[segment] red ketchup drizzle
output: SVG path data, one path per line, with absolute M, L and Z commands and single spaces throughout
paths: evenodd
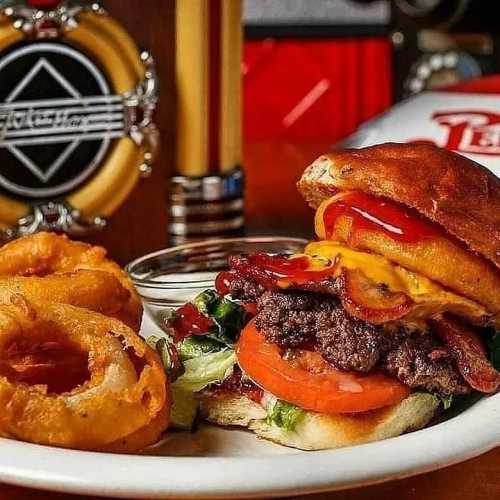
M 238 278 L 234 272 L 226 271 L 221 271 L 217 276 L 215 282 L 215 287 L 218 293 L 222 296 L 224 296 L 230 293 L 230 283 L 234 280 Z
M 244 256 L 239 256 L 234 258 L 230 258 L 230 265 L 237 272 L 250 279 L 255 279 L 264 286 L 286 286 L 293 283 L 299 284 L 311 281 L 317 281 L 332 275 L 333 270 L 333 266 L 320 270 L 309 270 L 310 258 L 306 256 L 291 258 L 284 256 L 279 256 L 262 253 L 257 253 Z
M 243 379 L 243 374 L 241 370 L 238 366 L 235 366 L 232 374 L 222 382 L 222 384 L 213 387 L 214 393 L 234 393 L 245 396 L 257 403 L 261 402 L 263 395 L 263 390 L 256 385 L 249 379 Z
M 353 191 L 333 202 L 324 210 L 323 219 L 327 238 L 331 237 L 337 219 L 342 216 L 347 216 L 352 219 L 352 233 L 360 229 L 380 232 L 394 240 L 406 243 L 415 243 L 425 240 L 443 236 L 443 232 L 437 227 L 412 210 L 387 200 L 357 191 Z
M 202 335 L 207 333 L 213 325 L 212 321 L 201 313 L 192 303 L 187 303 L 177 310 L 174 318 L 168 321 L 168 326 L 174 329 L 176 335 L 173 341 L 178 342 L 191 335 Z

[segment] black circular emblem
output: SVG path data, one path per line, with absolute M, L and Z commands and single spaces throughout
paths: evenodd
M 110 146 L 111 141 L 124 135 L 124 109 L 122 97 L 111 94 L 109 85 L 102 71 L 85 55 L 69 45 L 57 42 L 38 43 L 22 43 L 0 57 L 0 187 L 11 194 L 28 199 L 57 197 L 73 190 L 93 175 L 100 166 Z

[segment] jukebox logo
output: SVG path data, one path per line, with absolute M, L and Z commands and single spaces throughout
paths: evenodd
M 463 153 L 481 154 L 488 155 L 500 155 L 500 114 L 498 113 L 474 110 L 459 110 L 455 111 L 437 112 L 432 115 L 433 120 L 446 129 L 446 139 L 445 143 L 439 145 L 448 149 Z
M 68 45 L 58 42 L 44 43 L 29 43 L 18 46 L 0 58 L 0 186 L 9 193 L 26 198 L 46 198 L 59 196 L 72 190 L 95 174 L 110 148 L 111 141 L 125 135 L 124 103 L 121 96 L 111 94 L 109 85 L 102 70 L 86 56 Z

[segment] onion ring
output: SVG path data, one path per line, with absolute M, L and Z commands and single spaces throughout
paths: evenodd
M 167 427 L 170 415 L 170 409 L 166 406 L 149 425 L 139 430 L 134 433 L 104 447 L 98 451 L 110 453 L 134 453 L 158 442 L 158 438 Z
M 11 296 L 10 303 L 0 306 L 0 436 L 41 444 L 86 450 L 136 451 L 150 444 L 157 439 L 168 423 L 170 402 L 165 373 L 158 355 L 128 327 L 118 320 L 84 309 L 62 304 L 47 302 L 30 302 L 20 294 Z
M 0 250 L 0 276 L 45 276 L 53 274 L 74 272 L 80 270 L 98 270 L 107 272 L 115 276 L 130 295 L 119 315 L 115 315 L 137 332 L 139 329 L 143 311 L 141 301 L 132 283 L 125 272 L 114 262 L 106 257 L 107 252 L 103 247 L 90 245 L 85 243 L 72 241 L 66 236 L 53 233 L 42 232 L 15 240 L 4 245 Z
M 129 319 L 127 316 L 123 317 L 123 309 L 128 303 L 130 296 L 130 292 L 122 286 L 120 282 L 115 276 L 103 271 L 80 270 L 72 273 L 56 274 L 40 277 L 26 277 L 22 276 L 0 277 L 0 302 L 9 302 L 12 294 L 20 294 L 30 301 L 44 301 L 60 303 L 81 307 L 122 320 L 126 323 Z M 135 323 L 127 325 L 133 328 Z

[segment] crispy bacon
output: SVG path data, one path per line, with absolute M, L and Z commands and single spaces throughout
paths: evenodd
M 258 283 L 268 290 L 275 291 L 281 289 L 292 288 L 312 292 L 332 295 L 340 298 L 345 309 L 354 317 L 375 324 L 380 324 L 399 319 L 406 315 L 413 305 L 413 301 L 406 295 L 402 293 L 393 293 L 368 279 L 359 271 L 343 269 L 339 277 L 335 277 L 335 264 L 320 270 L 308 269 L 308 257 L 303 257 L 291 259 L 281 256 L 273 256 L 265 254 L 249 254 L 230 257 L 229 262 L 232 272 Z M 224 281 L 232 273 L 224 273 Z
M 214 384 L 210 386 L 210 390 L 217 395 L 222 395 L 225 393 L 235 393 L 247 397 L 255 402 L 259 403 L 263 400 L 264 391 L 249 379 L 243 376 L 243 372 L 237 364 L 234 368 L 233 373 L 220 384 Z
M 353 316 L 359 319 L 375 324 L 383 324 L 387 322 L 397 320 L 403 317 L 409 312 L 413 305 L 413 301 L 406 294 L 399 292 L 392 292 L 387 288 L 376 284 L 358 270 L 353 270 L 343 269 L 340 280 L 340 284 L 341 291 L 340 296 L 344 309 Z
M 486 351 L 480 338 L 472 328 L 449 316 L 445 316 L 438 320 L 434 321 L 434 331 L 445 343 L 451 350 L 461 373 L 465 380 L 475 389 L 481 392 L 488 393 L 492 393 L 498 391 L 500 384 L 500 373 L 493 366 L 487 358 Z
M 268 289 L 285 288 L 293 285 L 295 287 L 308 283 L 317 282 L 329 278 L 334 273 L 335 263 L 322 269 L 310 269 L 310 257 L 304 256 L 291 258 L 283 255 L 272 255 L 264 253 L 249 254 L 230 256 L 229 261 L 230 268 L 236 271 L 241 275 L 245 277 L 256 281 Z
M 290 259 L 286 256 L 265 254 L 234 255 L 229 257 L 229 266 L 233 272 L 242 277 L 256 282 L 268 290 L 276 290 L 288 288 L 300 289 L 312 292 L 328 294 L 338 296 L 340 292 L 338 279 L 331 276 L 333 272 L 333 266 L 322 270 L 307 270 L 308 257 Z

